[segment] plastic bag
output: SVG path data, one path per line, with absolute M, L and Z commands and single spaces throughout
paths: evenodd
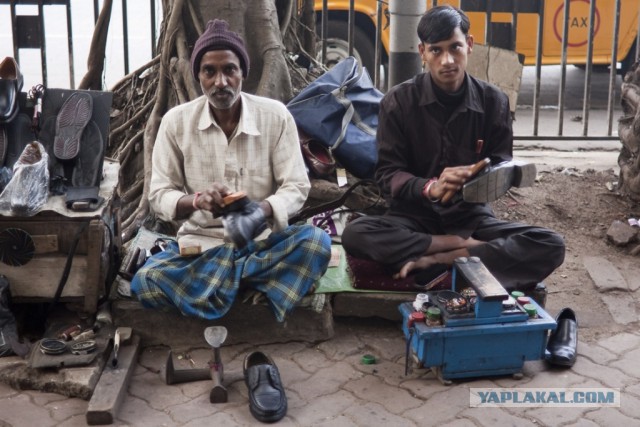
M 0 195 L 0 214 L 7 216 L 31 216 L 36 214 L 44 205 L 47 201 L 49 184 L 48 155 L 42 144 L 36 141 L 27 144 L 20 157 L 13 167 L 13 176 Z

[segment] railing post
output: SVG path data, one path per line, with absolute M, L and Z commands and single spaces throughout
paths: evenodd
M 418 46 L 419 40 L 416 32 L 418 23 L 425 9 L 425 5 L 424 0 L 390 0 L 389 4 L 390 18 L 390 41 L 389 64 L 389 88 L 411 78 L 421 71 L 421 59 L 418 52 Z

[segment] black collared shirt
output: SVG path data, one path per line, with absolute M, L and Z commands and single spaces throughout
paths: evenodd
M 423 73 L 408 81 L 393 87 L 381 101 L 377 133 L 378 149 L 378 162 L 376 178 L 389 203 L 390 213 L 424 219 L 428 222 L 437 221 L 444 231 L 453 232 L 460 227 L 473 230 L 477 215 L 493 215 L 489 205 L 465 203 L 459 200 L 448 206 L 430 203 L 422 195 L 423 188 L 430 177 L 438 177 L 445 167 L 451 166 L 470 165 L 488 156 L 493 164 L 512 159 L 513 137 L 511 115 L 507 96 L 493 85 L 466 75 L 466 93 L 461 103 L 451 111 L 439 102 L 435 94 L 429 73 Z M 477 140 L 483 140 L 482 149 L 478 152 Z

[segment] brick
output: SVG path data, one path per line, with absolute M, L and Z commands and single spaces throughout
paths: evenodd
M 625 415 L 620 412 L 619 408 L 610 408 L 599 408 L 596 410 L 585 414 L 585 418 L 592 420 L 600 426 L 630 426 L 637 425 L 638 421 Z
M 563 425 L 578 421 L 584 418 L 585 413 L 593 410 L 593 408 L 574 407 L 552 408 L 542 407 L 540 408 L 529 408 L 527 415 L 532 418 L 539 420 L 542 425 L 555 426 Z M 580 387 L 584 387 L 584 385 L 580 385 Z
M 286 389 L 291 389 L 298 393 L 303 400 L 310 401 L 320 396 L 335 393 L 344 387 L 345 383 L 347 383 L 361 377 L 361 373 L 357 371 L 349 364 L 344 362 L 337 362 L 328 368 L 324 368 L 319 370 L 306 380 L 286 385 Z
M 379 426 L 408 427 L 414 427 L 414 425 L 411 421 L 390 412 L 384 407 L 378 404 L 371 402 L 352 406 L 345 411 L 345 415 L 357 421 L 358 425 L 363 426 Z
M 588 342 L 579 341 L 578 348 L 578 357 L 586 357 L 595 363 L 605 365 L 619 357 L 616 354 L 601 346 L 596 344 L 586 343 Z
M 465 385 L 444 386 L 440 392 L 434 394 L 419 407 L 405 411 L 404 417 L 413 420 L 418 426 L 426 426 L 431 425 L 436 426 L 452 420 L 459 416 L 465 410 L 469 409 L 469 388 Z
M 619 369 L 627 374 L 636 378 L 640 378 L 640 365 L 638 362 L 640 359 L 640 349 L 636 349 L 631 351 L 626 352 L 622 355 L 620 359 L 609 364 L 609 366 Z
M 16 395 L 0 400 L 0 412 L 3 424 L 19 426 L 35 426 L 44 427 L 57 424 L 51 417 L 50 411 L 33 403 L 27 394 Z
M 402 414 L 408 410 L 422 405 L 423 401 L 413 397 L 406 390 L 398 389 L 397 387 L 386 384 L 381 378 L 373 375 L 365 375 L 364 377 L 348 382 L 344 385 L 344 389 L 348 390 L 361 400 L 378 403 L 388 411 L 395 414 Z
M 608 292 L 614 290 L 628 291 L 628 284 L 617 268 L 609 261 L 601 257 L 585 257 L 583 261 L 589 275 L 592 279 L 599 292 Z
M 143 400 L 134 396 L 127 396 L 123 401 L 119 411 L 115 418 L 124 422 L 130 425 L 141 425 L 141 420 L 144 426 L 174 425 L 174 423 L 169 416 L 162 410 L 154 409 Z
M 337 392 L 327 395 L 317 397 L 308 401 L 301 401 L 296 406 L 292 405 L 290 410 L 288 411 L 295 419 L 299 425 L 307 426 L 316 425 L 321 422 L 326 422 L 340 416 L 347 408 L 358 405 L 358 401 L 351 393 L 341 390 Z
M 596 381 L 604 387 L 622 388 L 637 381 L 623 372 L 617 369 L 608 366 L 598 365 L 585 358 L 578 358 L 575 364 L 571 369 L 575 373 L 582 376 L 586 379 L 591 379 Z
M 630 333 L 622 332 L 598 341 L 598 345 L 605 349 L 618 355 L 623 354 L 629 350 L 634 349 L 640 346 L 640 336 Z
M 507 408 L 495 408 L 470 408 L 462 412 L 460 415 L 475 421 L 477 425 L 490 427 L 497 426 L 516 426 L 521 427 L 530 426 L 534 427 L 538 424 L 532 421 L 528 417 L 530 416 L 514 415 L 505 410 Z
M 636 322 L 638 318 L 635 307 L 635 303 L 627 292 L 611 292 L 600 296 L 607 307 L 614 321 L 618 324 L 625 325 Z

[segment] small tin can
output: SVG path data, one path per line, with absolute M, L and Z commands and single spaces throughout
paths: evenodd
M 520 296 L 522 297 L 518 297 L 517 300 L 518 303 L 523 306 L 531 303 L 531 299 L 529 297 L 525 296 Z
M 525 296 L 523 292 L 521 291 L 512 291 L 511 294 L 512 297 L 517 300 L 520 296 L 521 297 Z
M 426 314 L 426 324 L 429 326 L 439 326 L 442 324 L 441 315 L 441 311 L 438 307 L 432 306 L 427 309 Z
M 529 316 L 531 318 L 536 318 L 537 316 L 537 309 L 535 305 L 528 303 L 530 304 L 525 304 L 523 307 L 525 311 Z

